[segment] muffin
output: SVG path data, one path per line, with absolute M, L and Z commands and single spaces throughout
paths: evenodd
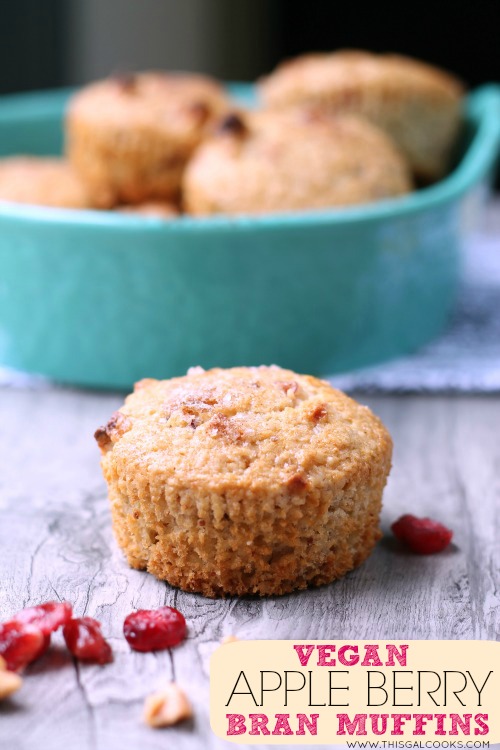
M 331 582 L 364 561 L 379 538 L 379 515 L 382 493 L 390 468 L 392 446 L 390 436 L 377 417 L 326 382 L 273 366 L 211 370 L 191 369 L 186 376 L 163 381 L 141 380 L 123 405 L 95 435 L 102 453 L 102 469 L 108 485 L 115 535 L 131 567 L 145 570 L 181 589 L 211 597 L 248 594 L 273 595 Z
M 183 183 L 184 208 L 190 213 L 200 215 L 221 213 L 232 214 L 257 214 L 271 212 L 353 205 L 405 194 L 411 190 L 411 177 L 404 159 L 385 135 L 369 123 L 351 116 L 330 116 L 314 111 L 276 112 L 261 112 L 233 115 L 225 119 L 216 134 L 200 146 L 187 168 Z
M 455 77 L 434 67 L 412 59 L 396 55 L 377 55 L 359 51 L 340 51 L 333 53 L 305 55 L 282 64 L 261 83 L 260 90 L 265 105 L 272 108 L 285 108 L 296 105 L 312 104 L 321 106 L 330 112 L 345 112 L 364 116 L 391 136 L 406 156 L 415 174 L 420 180 L 429 181 L 441 178 L 449 166 L 450 156 L 460 129 L 463 92 L 463 86 Z
M 150 72 L 115 77 L 89 85 L 72 98 L 67 113 L 67 152 L 72 165 L 86 183 L 97 207 L 108 208 L 120 204 L 175 200 L 178 196 L 182 174 L 187 161 L 212 124 L 227 108 L 228 104 L 222 88 L 211 79 L 196 75 Z
M 5 201 L 51 207 L 83 209 L 89 206 L 88 197 L 84 186 L 72 169 L 64 160 L 55 158 L 46 158 L 27 156 L 16 156 L 0 160 L 0 201 Z
M 172 219 L 179 215 L 179 210 L 176 204 L 172 203 L 157 201 L 149 201 L 149 202 L 133 205 L 124 205 L 116 207 L 116 211 L 122 213 L 140 216 L 147 218 L 153 218 Z

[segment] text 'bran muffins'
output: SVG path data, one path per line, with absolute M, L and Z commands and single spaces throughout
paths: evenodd
M 313 105 L 322 107 L 325 111 L 349 113 L 365 117 L 386 132 L 400 148 L 418 177 L 427 181 L 441 178 L 449 166 L 450 156 L 460 130 L 464 87 L 456 77 L 431 65 L 404 56 L 392 54 L 378 55 L 358 50 L 342 50 L 337 52 L 307 54 L 280 64 L 275 71 L 261 82 L 260 91 L 266 106 L 279 109 L 293 106 Z
M 201 370 L 197 368 L 184 377 L 163 381 L 141 380 L 123 406 L 95 435 L 102 452 L 102 468 L 108 485 L 115 535 L 131 566 L 146 570 L 177 587 L 209 596 L 254 594 L 271 595 L 330 582 L 360 564 L 370 553 L 380 535 L 378 523 L 382 494 L 390 468 L 392 444 L 389 434 L 376 416 L 322 380 L 273 367 Z

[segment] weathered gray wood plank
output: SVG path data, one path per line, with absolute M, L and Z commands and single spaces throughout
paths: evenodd
M 73 601 L 78 615 L 89 614 L 101 620 L 115 650 L 115 662 L 108 667 L 75 666 L 62 649 L 57 649 L 28 671 L 24 687 L 13 702 L 0 705 L 0 750 L 119 750 L 153 750 L 166 747 L 199 749 L 230 746 L 214 738 L 208 724 L 208 658 L 225 633 L 244 638 L 498 638 L 500 633 L 500 471 L 500 398 L 365 398 L 389 426 L 395 441 L 394 467 L 385 498 L 383 525 L 386 531 L 394 518 L 407 511 L 439 517 L 455 529 L 454 548 L 438 557 L 420 558 L 404 554 L 387 537 L 363 567 L 330 587 L 263 601 L 252 599 L 213 601 L 179 592 L 143 573 L 129 570 L 112 540 L 106 494 L 91 433 L 122 401 L 119 396 L 50 389 L 37 391 L 3 390 L 0 394 L 0 618 L 5 618 L 24 605 L 54 597 Z M 131 653 L 120 633 L 124 616 L 137 607 L 154 607 L 165 603 L 176 605 L 187 617 L 190 631 L 187 642 L 171 652 L 143 655 Z M 156 733 L 141 724 L 142 697 L 173 677 L 185 686 L 197 713 L 192 725 Z

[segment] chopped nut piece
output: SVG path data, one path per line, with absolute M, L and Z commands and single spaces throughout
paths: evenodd
M 289 382 L 281 381 L 276 381 L 276 383 L 284 392 L 288 396 L 294 396 L 299 388 L 298 383 L 294 381 Z
M 313 421 L 318 421 L 322 419 L 327 416 L 328 412 L 326 404 L 322 403 L 315 407 L 313 411 L 310 413 L 309 418 Z
M 211 431 L 208 433 L 214 437 L 220 437 L 235 443 L 242 441 L 244 437 L 243 429 L 235 422 L 235 420 L 225 416 L 224 414 L 216 413 L 207 424 Z
M 240 639 L 233 635 L 225 635 L 221 641 L 221 644 L 224 645 L 229 643 L 238 642 L 240 641 Z
M 286 484 L 290 490 L 295 491 L 300 491 L 304 490 L 307 486 L 307 480 L 300 474 L 295 474 L 289 479 Z
M 187 375 L 200 374 L 206 371 L 200 366 L 192 366 L 194 367 L 190 367 L 187 371 Z
M 108 434 L 113 440 L 113 433 L 116 432 L 121 434 L 131 428 L 130 420 L 123 414 L 119 411 L 115 411 L 112 415 L 107 424 L 105 429 Z
M 144 721 L 150 726 L 154 728 L 158 728 L 171 726 L 191 717 L 193 713 L 192 708 L 183 690 L 175 683 L 170 683 L 162 690 L 154 693 L 146 697 L 144 705 Z
M 107 434 L 105 426 L 100 426 L 94 433 L 94 438 L 98 444 L 103 451 L 109 444 L 111 442 Z
M 22 679 L 18 674 L 6 670 L 2 667 L 0 670 L 0 700 L 5 699 L 20 689 L 22 685 Z
M 131 421 L 125 415 L 118 411 L 113 413 L 106 425 L 98 428 L 94 434 L 94 438 L 103 452 L 107 450 L 112 443 L 116 442 L 126 432 L 131 429 L 132 425 Z

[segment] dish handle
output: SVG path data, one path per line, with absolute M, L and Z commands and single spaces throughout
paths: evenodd
M 480 87 L 470 94 L 468 100 L 468 108 L 471 116 L 479 124 L 477 132 L 462 164 L 461 179 L 465 187 L 471 186 L 483 180 L 485 176 L 493 172 L 500 156 L 500 84 L 490 83 Z

